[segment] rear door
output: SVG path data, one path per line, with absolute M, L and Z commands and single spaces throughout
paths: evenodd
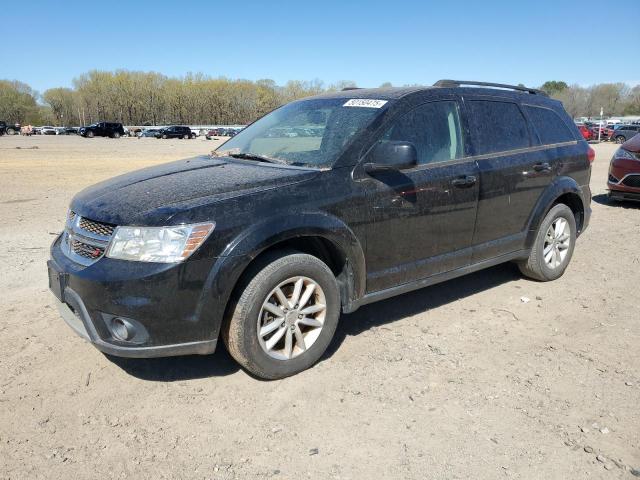
M 472 125 L 474 148 L 479 169 L 480 185 L 477 220 L 473 241 L 473 263 L 511 253 L 523 248 L 528 226 L 528 219 L 541 194 L 550 183 L 556 169 L 553 153 L 540 148 L 535 132 L 531 129 L 521 106 L 509 98 L 487 96 L 465 97 L 465 103 Z
M 478 171 L 475 161 L 467 157 L 465 142 L 467 132 L 457 96 L 415 106 L 392 121 L 385 129 L 378 141 L 404 141 L 413 143 L 418 153 L 418 165 L 412 169 L 375 174 L 366 180 L 372 221 L 367 228 L 367 291 L 376 291 L 417 280 L 467 265 L 471 257 L 470 247 L 474 228 L 478 195 Z
M 480 170 L 480 180 L 481 184 L 476 229 L 474 236 L 474 262 L 514 252 L 523 248 L 525 239 L 528 233 L 529 219 L 543 192 L 562 169 L 564 163 L 570 161 L 575 155 L 576 137 L 560 115 L 551 108 L 543 105 L 512 101 L 502 98 L 477 97 L 468 99 L 466 103 L 474 124 L 474 146 Z

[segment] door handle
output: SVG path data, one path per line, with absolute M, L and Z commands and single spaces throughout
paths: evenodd
M 469 187 L 475 184 L 477 180 L 475 176 L 471 175 L 465 175 L 467 176 L 460 177 L 455 179 L 451 181 L 451 184 L 457 187 Z
M 547 172 L 551 170 L 551 167 L 549 163 L 545 162 L 543 163 L 538 163 L 533 166 L 534 171 L 541 172 Z

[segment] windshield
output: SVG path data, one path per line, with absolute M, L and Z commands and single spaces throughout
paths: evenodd
M 274 111 L 247 127 L 217 149 L 216 154 L 221 155 L 228 154 L 246 158 L 251 155 L 272 160 L 276 163 L 285 163 L 290 165 L 323 168 L 331 167 L 353 138 L 358 133 L 371 123 L 384 109 L 386 102 L 377 100 L 370 104 L 374 107 L 363 107 L 361 102 L 354 102 L 344 98 L 337 99 L 313 99 L 291 103 Z

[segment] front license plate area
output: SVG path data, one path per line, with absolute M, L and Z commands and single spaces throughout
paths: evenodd
M 48 263 L 49 288 L 58 299 L 62 302 L 64 302 L 64 291 L 66 280 L 66 276 L 64 273 L 57 271 L 53 265 L 49 261 Z

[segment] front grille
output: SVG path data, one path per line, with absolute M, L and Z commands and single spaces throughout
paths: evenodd
M 629 187 L 636 188 L 640 188 L 640 174 L 634 174 L 628 176 L 623 180 L 622 184 Z
M 62 246 L 63 253 L 77 263 L 87 266 L 92 264 L 104 256 L 110 240 L 117 226 L 85 218 L 70 210 L 68 214 L 67 224 Z
M 115 225 L 108 224 L 95 221 L 91 220 L 81 217 L 79 223 L 79 228 L 88 232 L 98 235 L 109 237 L 112 235 L 115 229 Z
M 104 249 L 100 247 L 92 245 L 76 240 L 71 240 L 71 249 L 75 254 L 88 259 L 92 260 L 96 260 L 101 257 L 104 253 Z

